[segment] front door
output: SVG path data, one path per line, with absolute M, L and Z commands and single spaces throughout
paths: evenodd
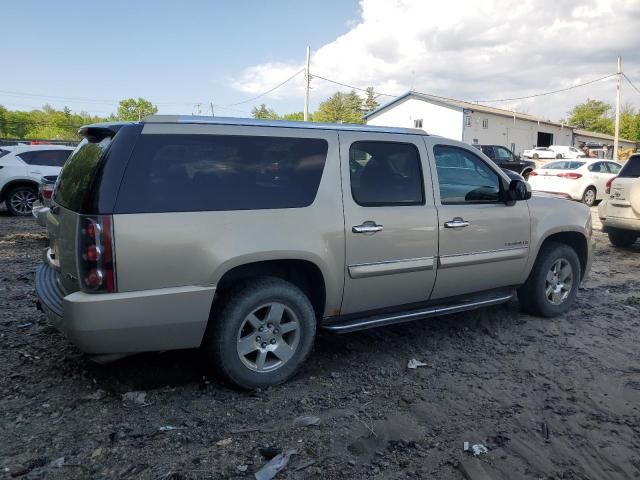
M 502 199 L 503 184 L 502 175 L 469 148 L 441 139 L 426 137 L 426 143 L 432 152 L 432 171 L 436 172 L 434 182 L 439 221 L 439 257 L 437 278 L 432 297 L 436 299 L 521 284 L 529 252 L 530 230 L 529 210 L 526 201 L 520 201 L 508 207 Z
M 437 251 L 437 217 L 426 150 L 421 136 L 355 132 L 339 132 L 346 243 L 345 289 L 341 311 L 343 315 L 429 300 L 435 278 L 435 262 Z

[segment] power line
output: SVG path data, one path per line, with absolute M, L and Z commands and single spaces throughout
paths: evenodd
M 367 92 L 369 90 L 358 87 L 340 82 L 320 76 L 321 75 L 311 74 L 311 78 L 318 78 L 324 80 L 328 82 L 363 92 Z M 397 97 L 399 95 L 395 95 L 379 92 L 374 90 L 373 94 L 374 93 L 380 96 Z
M 624 72 L 622 74 L 623 76 L 627 81 L 633 89 L 635 89 L 640 95 L 640 89 L 634 85 L 634 84 Z
M 230 107 L 247 103 L 251 102 L 268 94 L 274 91 L 290 81 L 298 75 L 304 71 L 304 69 L 300 69 L 295 73 L 291 76 L 282 82 L 272 88 L 261 94 L 256 96 L 239 102 L 223 105 L 214 105 L 220 107 Z
M 570 90 L 591 84 L 613 77 L 614 77 L 618 74 L 614 73 L 600 78 L 583 83 L 560 89 L 552 91 L 539 93 L 520 97 L 506 98 L 502 99 L 480 100 L 475 100 L 476 103 L 485 103 L 502 102 L 535 98 L 562 92 Z

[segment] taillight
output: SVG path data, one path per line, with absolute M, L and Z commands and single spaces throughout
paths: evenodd
M 537 176 L 539 174 L 534 170 L 529 173 L 529 177 L 533 176 Z
M 40 190 L 41 196 L 46 199 L 51 199 L 53 194 L 53 186 L 46 185 L 48 186 L 42 186 Z
M 557 174 L 558 177 L 572 179 L 578 179 L 582 177 L 582 174 L 571 172 L 569 173 L 561 173 Z
M 112 222 L 110 216 L 101 216 L 97 217 L 81 217 L 80 221 L 79 238 L 78 246 L 79 250 L 79 271 L 82 285 L 84 290 L 94 293 L 111 293 L 116 291 Z
M 605 191 L 606 194 L 610 194 L 611 187 L 612 183 L 617 177 L 618 176 L 614 177 L 613 177 L 606 182 Z

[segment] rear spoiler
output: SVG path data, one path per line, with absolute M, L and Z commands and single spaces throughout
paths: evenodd
M 94 142 L 98 142 L 107 137 L 113 137 L 123 126 L 139 122 L 110 122 L 108 123 L 101 123 L 88 125 L 80 127 L 78 131 L 79 135 L 86 138 L 90 141 Z

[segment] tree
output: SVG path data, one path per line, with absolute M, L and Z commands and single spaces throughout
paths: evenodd
M 290 113 L 282 115 L 281 117 L 283 120 L 292 121 L 304 121 L 304 113 L 302 112 L 292 112 L 294 113 Z M 308 112 L 308 119 L 309 121 L 313 121 L 313 116 L 312 112 Z
M 147 116 L 156 114 L 158 110 L 156 106 L 146 99 L 139 97 L 137 100 L 133 98 L 124 99 L 119 102 L 117 113 L 117 119 L 125 121 L 138 121 L 143 119 Z
M 575 106 L 569 113 L 569 124 L 579 128 L 591 131 L 609 134 L 613 134 L 614 126 L 613 120 L 610 114 L 612 107 L 608 104 L 599 100 L 587 99 L 587 101 Z
M 363 107 L 362 109 L 364 114 L 367 114 L 379 107 L 379 103 L 376 100 L 376 96 L 373 87 L 367 87 L 366 92 L 366 97 L 363 103 Z
M 354 90 L 346 94 L 341 92 L 337 92 L 326 100 L 321 103 L 318 110 L 314 115 L 314 121 L 334 123 L 343 123 L 360 124 L 364 123 L 362 117 L 362 100 Z
M 633 140 L 640 141 L 640 111 L 637 111 L 629 105 L 625 105 L 621 110 L 620 119 L 620 137 L 623 138 Z
M 267 107 L 266 104 L 262 104 L 258 107 L 254 106 L 251 112 L 253 118 L 260 119 L 278 119 L 279 117 L 275 111 Z

